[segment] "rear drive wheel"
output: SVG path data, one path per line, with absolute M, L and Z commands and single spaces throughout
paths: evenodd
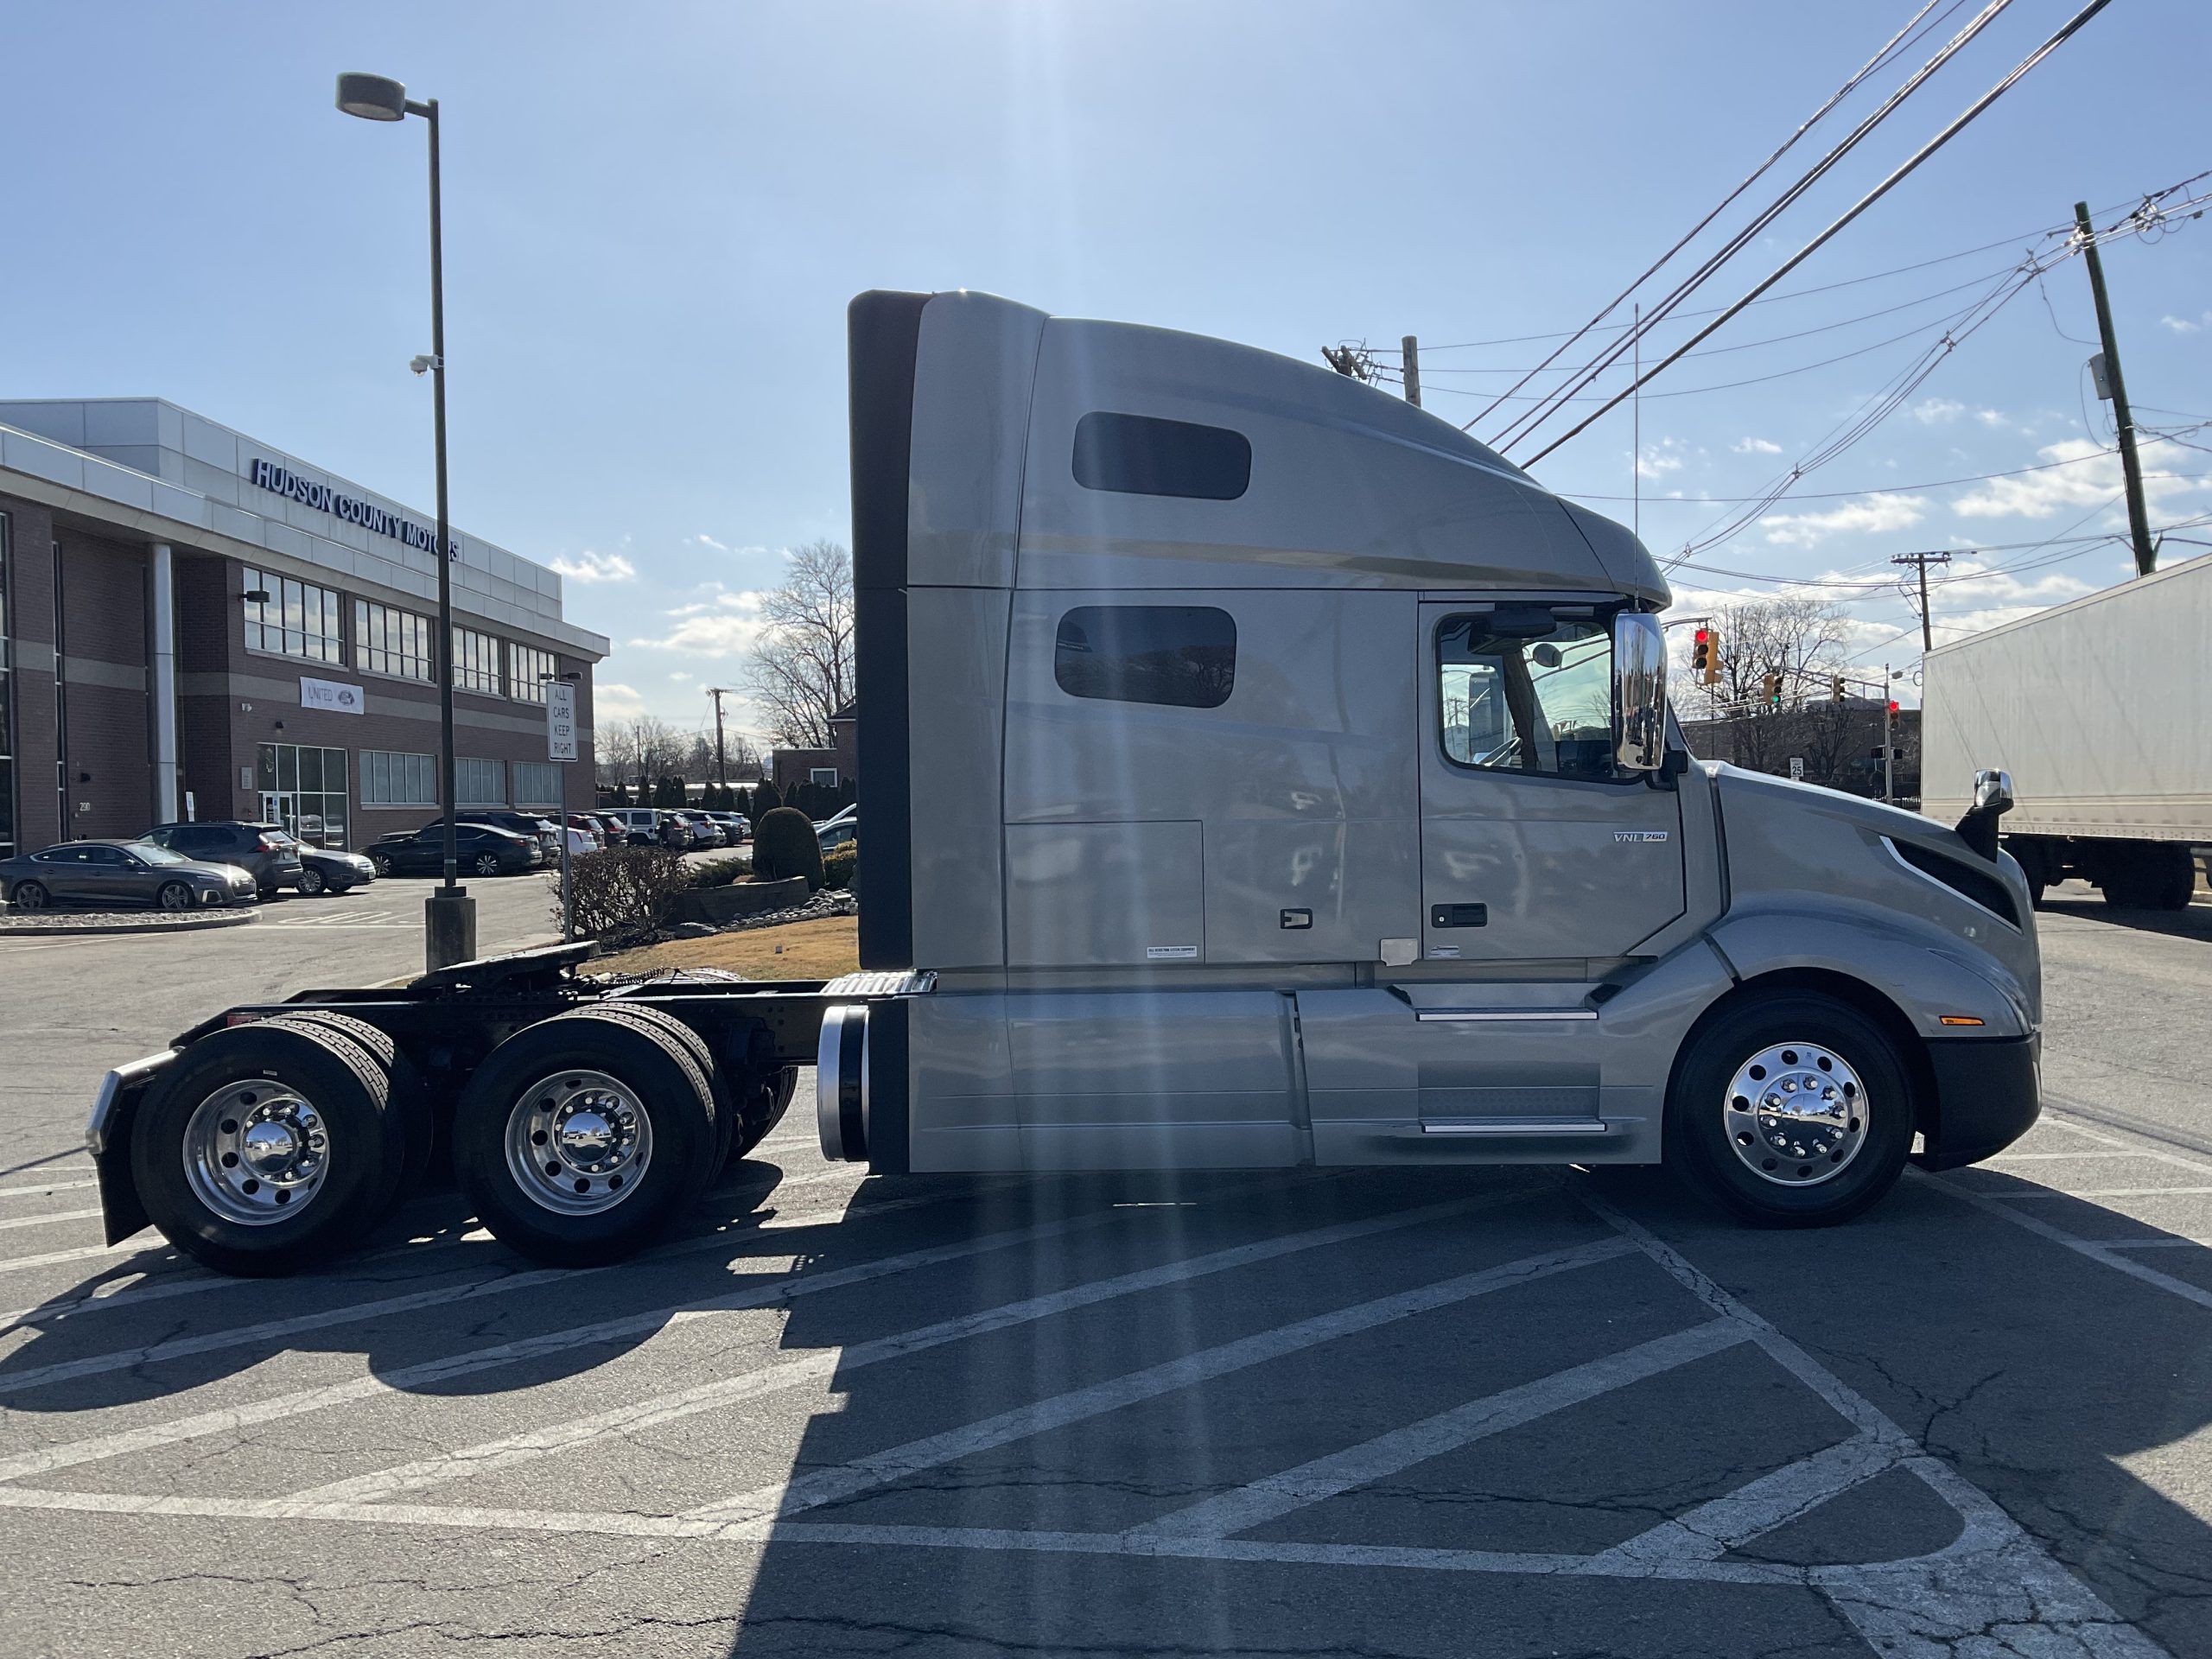
M 477 855 L 473 863 L 474 873 L 481 877 L 491 877 L 500 874 L 500 861 L 496 854 L 486 852 Z
M 400 1147 L 385 1075 L 372 1056 L 342 1031 L 283 1017 L 221 1031 L 193 1044 L 150 1091 L 130 1135 L 134 1182 L 156 1226 L 179 1249 L 219 1272 L 257 1276 L 288 1274 L 350 1246 L 371 1222 Z
M 686 1044 L 653 1020 L 631 1017 L 641 1011 L 592 1007 L 573 1010 L 523 1029 L 499 1046 L 476 1071 L 461 1096 L 454 1124 L 454 1160 L 460 1186 L 495 1236 L 533 1259 L 564 1266 L 594 1266 L 630 1255 L 660 1233 L 711 1176 L 717 1137 L 714 1089 Z
M 16 908 L 26 911 L 43 911 L 50 906 L 50 895 L 42 884 L 35 880 L 23 880 L 16 884 L 10 896 L 10 903 Z
M 1847 1221 L 1885 1195 L 1903 1170 L 1912 1137 L 1912 1099 L 1905 1067 L 1889 1039 L 1865 1016 L 1839 1001 L 1811 993 L 1783 993 L 1745 1001 L 1725 1012 L 1699 1033 L 1676 1072 L 1667 1108 L 1666 1160 L 1696 1187 L 1745 1220 L 1769 1226 L 1818 1226 Z
M 183 912 L 191 910 L 194 906 L 193 893 L 189 886 L 181 880 L 163 883 L 157 891 L 156 902 L 159 907 L 165 912 Z
M 318 896 L 326 891 L 326 881 L 321 871 L 312 867 L 307 867 L 302 869 L 299 881 L 298 890 L 303 896 Z
M 715 1147 L 711 1167 L 702 1170 L 692 1196 L 694 1199 L 709 1186 L 728 1157 L 741 1122 L 740 1107 L 705 1039 L 679 1017 L 646 1003 L 610 1002 L 595 1010 L 603 1016 L 639 1022 L 663 1032 L 682 1046 L 707 1079 L 715 1108 Z

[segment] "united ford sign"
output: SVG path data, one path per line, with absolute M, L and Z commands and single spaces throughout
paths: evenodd
M 254 486 L 291 499 L 426 551 L 435 549 L 436 535 L 432 528 L 393 513 L 376 505 L 336 492 L 330 486 L 303 478 L 282 466 L 263 458 L 251 461 L 248 477 Z M 448 557 L 459 557 L 460 544 L 457 537 L 448 540 Z

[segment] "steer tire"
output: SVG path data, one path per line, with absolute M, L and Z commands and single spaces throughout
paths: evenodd
M 372 1222 L 400 1151 L 397 1118 L 389 1109 L 389 1079 L 374 1056 L 341 1030 L 287 1016 L 229 1028 L 195 1041 L 157 1079 L 137 1113 L 129 1140 L 133 1182 L 154 1224 L 175 1247 L 216 1271 L 251 1277 L 287 1274 L 351 1247 Z M 213 1206 L 201 1189 L 226 1179 L 209 1162 L 198 1179 L 188 1171 L 188 1136 L 201 1106 L 235 1089 L 249 1109 L 257 1083 L 265 1083 L 311 1103 L 327 1141 L 327 1170 L 312 1194 L 298 1206 L 246 1220 Z
M 712 1173 L 717 1136 L 715 1090 L 688 1045 L 656 1020 L 596 1005 L 570 1011 L 518 1031 L 492 1052 L 470 1078 L 455 1110 L 453 1140 L 456 1180 L 482 1223 L 500 1240 L 531 1259 L 567 1268 L 595 1266 L 623 1259 L 652 1241 L 692 1202 Z M 569 1185 L 554 1149 L 520 1157 L 531 1143 L 522 1135 L 537 1103 L 583 1081 L 584 1072 L 611 1078 L 623 1090 L 652 1141 L 642 1160 L 625 1166 L 619 1198 L 607 1179 L 578 1201 L 600 1208 L 564 1210 Z M 557 1173 L 539 1182 L 534 1161 L 544 1155 Z M 516 1159 L 508 1154 L 511 1122 L 521 1141 Z
M 1772 1228 L 1834 1225 L 1860 1214 L 1890 1191 L 1903 1171 L 1914 1133 L 1914 1102 L 1907 1069 L 1889 1037 L 1866 1016 L 1840 1001 L 1812 992 L 1785 992 L 1746 999 L 1719 1014 L 1699 1032 L 1678 1065 L 1669 1091 L 1665 1120 L 1665 1161 L 1697 1190 L 1745 1222 Z M 1858 1074 L 1853 1146 L 1833 1173 L 1822 1174 L 1821 1158 L 1802 1164 L 1760 1141 L 1765 1123 L 1726 1112 L 1745 1069 L 1772 1047 L 1796 1055 L 1801 1044 L 1808 1072 L 1821 1055 Z M 1754 1162 L 1774 1166 L 1771 1176 L 1752 1167 Z M 1798 1059 L 1774 1070 L 1795 1074 Z M 1784 1184 L 1809 1175 L 1804 1185 Z
M 435 1125 L 426 1088 L 418 1071 L 389 1033 L 361 1020 L 330 1010 L 306 1009 L 284 1016 L 289 1020 L 339 1032 L 371 1054 L 387 1077 L 389 1110 L 396 1120 L 399 1136 L 400 1155 L 391 1161 L 386 1191 L 377 1205 L 376 1215 L 379 1220 L 416 1187 L 430 1160 Z

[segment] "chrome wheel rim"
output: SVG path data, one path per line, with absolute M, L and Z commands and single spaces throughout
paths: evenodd
M 326 1185 L 331 1160 L 327 1122 L 315 1103 L 282 1083 L 257 1077 L 226 1085 L 204 1099 L 188 1122 L 183 1139 L 183 1161 L 188 1183 L 199 1201 L 226 1220 L 246 1226 L 268 1225 L 288 1220 L 312 1205 Z
M 604 1072 L 582 1070 L 559 1072 L 542 1079 L 518 1099 L 511 1112 L 505 1141 L 509 1173 L 524 1193 L 543 1209 L 570 1216 L 598 1214 L 621 1204 L 639 1188 L 652 1154 L 652 1122 L 642 1102 L 631 1086 Z
M 1809 1187 L 1831 1180 L 1851 1165 L 1865 1144 L 1871 1105 L 1859 1076 L 1840 1054 L 1818 1042 L 1792 1041 L 1770 1045 L 1748 1058 L 1738 1070 L 1721 1103 L 1724 1128 L 1731 1149 L 1745 1167 L 1764 1181 L 1787 1187 Z
M 162 887 L 157 896 L 160 907 L 167 911 L 174 912 L 189 909 L 192 904 L 192 895 L 189 888 L 180 883 L 169 883 Z

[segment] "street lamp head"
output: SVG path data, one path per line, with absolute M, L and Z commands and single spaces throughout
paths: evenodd
M 390 122 L 402 121 L 407 112 L 406 90 L 402 83 L 386 77 L 361 73 L 346 73 L 337 77 L 336 104 L 340 111 L 365 119 Z

